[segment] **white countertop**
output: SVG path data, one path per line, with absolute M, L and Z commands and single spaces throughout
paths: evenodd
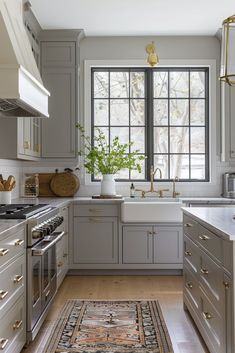
M 19 220 L 14 220 L 10 219 L 12 220 L 0 220 L 0 235 L 3 236 L 4 236 L 4 232 L 9 231 L 11 229 L 12 229 L 17 226 L 26 222 L 26 220 L 25 219 Z
M 191 215 L 197 219 L 200 222 L 212 229 L 219 232 L 221 236 L 225 238 L 230 240 L 235 241 L 235 207 L 226 208 L 222 207 L 199 207 L 191 208 L 183 207 L 182 209 L 189 215 Z

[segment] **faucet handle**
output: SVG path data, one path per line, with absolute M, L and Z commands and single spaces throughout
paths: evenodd
M 158 189 L 159 195 L 159 196 L 161 199 L 164 195 L 163 194 L 163 192 L 166 192 L 170 190 L 168 189 L 160 189 L 159 191 Z

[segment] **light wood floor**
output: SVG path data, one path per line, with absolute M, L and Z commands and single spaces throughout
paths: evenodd
M 93 299 L 110 300 L 120 299 L 124 300 L 141 299 L 158 299 L 160 303 L 163 313 L 171 338 L 174 349 L 174 353 L 208 353 L 188 314 L 184 312 L 182 300 L 182 276 L 68 276 L 65 280 L 57 294 L 55 300 L 46 320 L 35 340 L 30 344 L 28 348 L 23 350 L 22 353 L 41 353 L 44 347 L 47 338 L 59 313 L 67 299 Z

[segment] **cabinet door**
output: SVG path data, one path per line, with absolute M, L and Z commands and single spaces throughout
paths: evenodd
M 118 261 L 118 241 L 117 222 L 117 218 L 113 217 L 74 217 L 74 230 L 73 257 L 74 263 L 94 264 L 117 263 Z
M 154 263 L 167 263 L 165 264 L 182 263 L 183 261 L 183 236 L 182 227 L 175 227 L 164 226 L 160 227 L 154 227 Z
M 230 135 L 230 158 L 233 159 L 235 158 L 235 89 L 234 87 L 230 87 L 230 127 L 229 131 Z
M 76 150 L 75 146 L 76 140 L 76 134 L 77 132 L 75 127 L 76 113 L 75 105 L 76 106 L 75 98 L 76 90 L 76 72 L 75 68 L 44 68 L 42 71 L 42 77 L 45 85 L 51 94 L 49 101 L 49 109 L 50 119 L 43 119 L 42 124 L 42 157 L 49 158 L 71 158 L 76 156 Z
M 148 264 L 153 262 L 152 247 L 152 241 L 153 243 L 152 234 L 153 230 L 151 226 L 123 226 L 123 263 L 129 264 L 133 263 L 138 264 Z

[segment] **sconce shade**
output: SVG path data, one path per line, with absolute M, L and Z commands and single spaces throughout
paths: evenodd
M 221 65 L 220 80 L 225 82 L 229 84 L 231 86 L 235 86 L 235 15 L 234 15 L 224 20 L 222 30 L 221 54 Z

